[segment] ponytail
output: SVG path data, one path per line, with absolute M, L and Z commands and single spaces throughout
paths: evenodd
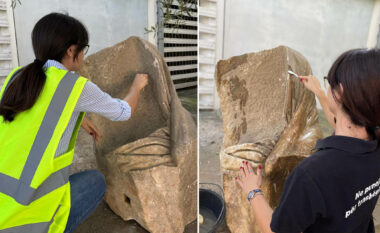
M 0 103 L 0 115 L 4 117 L 4 121 L 9 121 L 9 122 L 13 121 L 16 114 L 22 112 L 31 108 L 37 100 L 41 92 L 46 80 L 46 76 L 42 68 L 44 63 L 40 60 L 36 59 L 33 63 L 31 63 L 22 69 L 18 75 L 6 88 L 2 96 Z

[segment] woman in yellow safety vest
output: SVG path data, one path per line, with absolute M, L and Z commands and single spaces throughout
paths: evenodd
M 54 233 L 71 232 L 92 213 L 103 198 L 106 189 L 104 175 L 95 169 L 69 175 L 74 153 L 75 142 L 80 125 L 97 140 L 102 136 L 92 123 L 84 118 L 86 112 L 96 113 L 114 121 L 128 120 L 136 109 L 140 92 L 148 83 L 148 74 L 137 74 L 129 92 L 124 99 L 113 98 L 87 79 L 77 74 L 89 45 L 88 33 L 84 25 L 73 17 L 59 13 L 51 13 L 41 18 L 36 24 L 32 32 L 32 44 L 36 59 L 31 63 L 23 67 L 18 67 L 11 71 L 0 91 L 0 232 L 37 233 Z

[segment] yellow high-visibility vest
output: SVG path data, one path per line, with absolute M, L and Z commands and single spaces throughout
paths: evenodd
M 70 210 L 70 184 L 68 180 L 70 168 L 73 159 L 76 137 L 85 113 L 81 112 L 78 118 L 71 138 L 69 143 L 68 152 L 55 157 L 55 153 L 61 138 L 67 126 L 87 79 L 74 73 L 51 66 L 45 70 L 46 81 L 40 94 L 32 108 L 17 114 L 12 122 L 5 122 L 0 115 L 0 233 L 61 233 L 65 230 Z M 6 87 L 16 78 L 20 67 L 16 67 L 8 76 L 0 92 L 0 101 Z

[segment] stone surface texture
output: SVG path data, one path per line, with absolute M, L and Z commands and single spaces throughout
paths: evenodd
M 300 75 L 309 75 L 313 73 L 308 62 L 300 53 L 288 47 L 280 46 L 273 49 L 259 52 L 246 54 L 219 61 L 217 65 L 215 77 L 223 121 L 224 135 L 220 153 L 221 167 L 226 206 L 226 221 L 231 232 L 260 232 L 253 217 L 253 213 L 246 196 L 242 193 L 235 180 L 243 160 L 249 161 L 255 170 L 260 163 L 263 167 L 262 172 L 263 179 L 262 190 L 271 207 L 275 208 L 279 202 L 285 180 L 297 164 L 305 158 L 311 155 L 311 151 L 315 144 L 317 139 L 321 138 L 322 134 L 318 124 L 318 115 L 314 94 L 305 88 L 301 82 L 293 75 L 289 75 L 287 71 L 290 70 Z
M 197 215 L 197 137 L 196 125 L 189 112 L 183 108 L 175 90 L 168 68 L 162 56 L 155 46 L 144 40 L 137 37 L 131 37 L 126 40 L 108 48 L 102 50 L 86 58 L 81 69 L 80 74 L 97 84 L 102 90 L 117 98 L 123 99 L 128 92 L 136 73 L 147 73 L 149 77 L 149 83 L 141 93 L 138 106 L 132 117 L 127 121 L 111 121 L 101 116 L 90 113 L 86 115 L 99 129 L 104 137 L 95 143 L 95 151 L 98 167 L 106 177 L 107 189 L 105 200 L 112 210 L 125 220 L 134 219 L 147 230 L 151 232 L 183 232 L 185 225 L 195 220 Z

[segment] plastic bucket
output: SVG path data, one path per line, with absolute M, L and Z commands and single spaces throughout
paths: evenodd
M 199 224 L 199 233 L 210 233 L 215 232 L 219 225 L 223 222 L 225 215 L 225 205 L 223 196 L 223 192 L 222 188 L 218 185 L 209 183 L 201 183 L 199 190 L 199 213 L 203 218 L 203 224 Z

